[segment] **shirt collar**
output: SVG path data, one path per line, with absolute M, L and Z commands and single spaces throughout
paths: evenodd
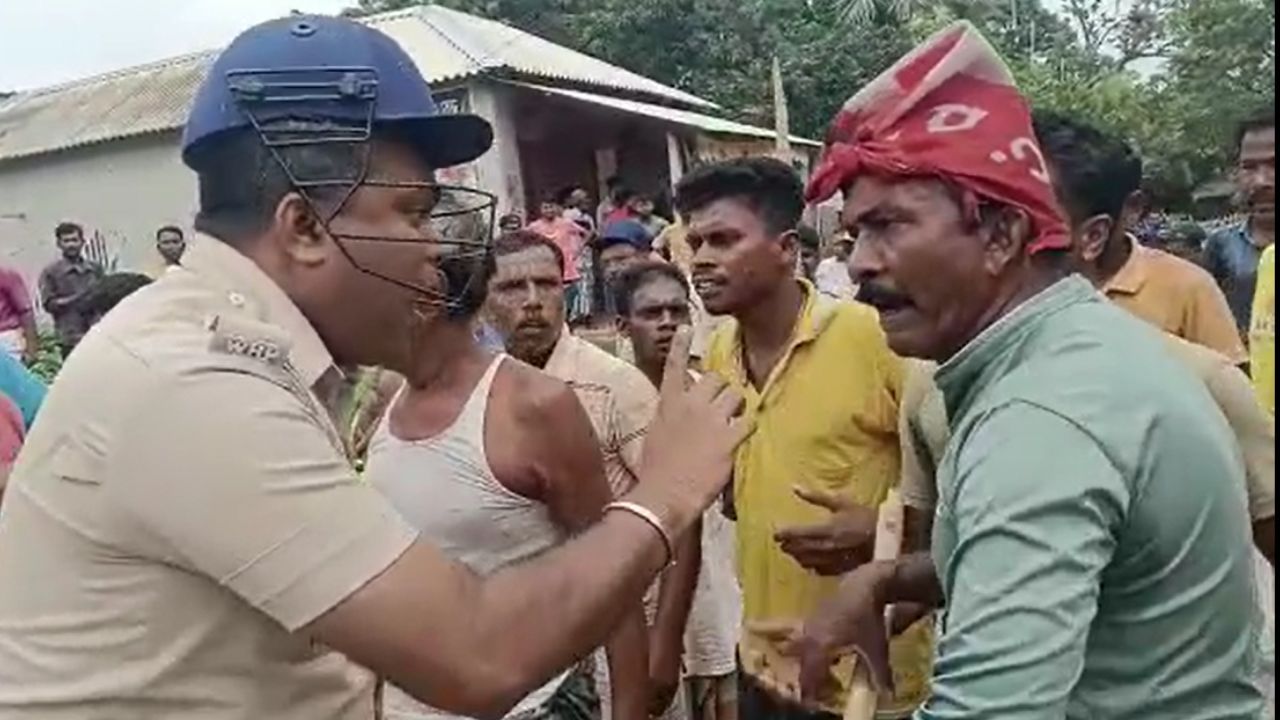
M 1096 289 L 1083 277 L 1073 275 L 1056 283 L 1029 299 L 984 330 L 957 353 L 938 368 L 935 381 L 945 396 L 949 418 L 954 421 L 963 415 L 964 409 L 979 390 L 1007 372 L 1020 356 L 1015 349 L 1043 320 L 1065 308 L 1098 297 Z
M 796 321 L 788 347 L 778 364 L 765 384 L 765 389 L 772 384 L 773 379 L 780 376 L 796 350 L 816 340 L 830 325 L 835 316 L 839 301 L 818 292 L 813 284 L 806 279 L 801 278 L 797 280 L 804 294 L 804 301 L 799 315 Z M 739 378 L 739 384 L 750 387 L 743 357 L 742 327 L 734 319 L 731 332 L 732 341 L 731 354 L 734 369 Z
M 1132 235 L 1126 234 L 1125 241 L 1129 243 L 1131 250 L 1129 258 L 1116 274 L 1108 281 L 1105 289 L 1108 294 L 1113 293 L 1128 295 L 1136 295 L 1142 288 L 1147 280 L 1149 269 L 1147 249 L 1139 243 Z
M 261 321 L 278 327 L 287 334 L 291 342 L 290 361 L 309 386 L 313 386 L 328 372 L 335 367 L 334 359 L 315 329 L 284 291 L 249 258 L 225 243 L 214 238 L 201 235 L 195 238 L 184 255 L 182 266 L 173 270 L 189 271 L 215 285 L 227 298 L 233 306 L 241 307 Z
M 555 377 L 564 377 L 569 375 L 574 367 L 578 340 L 572 333 L 566 324 L 562 329 L 559 337 L 543 369 L 549 374 Z
M 93 264 L 87 259 L 82 256 L 80 259 L 73 261 L 66 258 L 60 258 L 58 262 L 64 272 L 90 272 L 93 268 Z

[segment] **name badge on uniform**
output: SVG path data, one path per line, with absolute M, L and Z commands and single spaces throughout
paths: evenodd
M 243 318 L 222 316 L 214 316 L 208 321 L 212 337 L 210 348 L 215 352 L 245 357 L 275 367 L 283 367 L 288 358 L 291 345 L 289 338 L 278 328 L 267 324 Z

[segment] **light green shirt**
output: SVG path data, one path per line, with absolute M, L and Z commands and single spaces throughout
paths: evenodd
M 985 332 L 938 371 L 954 435 L 940 467 L 934 555 L 948 604 L 942 616 L 932 698 L 919 719 L 1082 720 L 1255 720 L 1261 713 L 1261 698 L 1252 680 L 1256 659 L 1251 550 L 1243 468 L 1228 426 L 1200 381 L 1168 353 L 1157 332 L 1107 302 L 1079 277 L 1057 283 Z

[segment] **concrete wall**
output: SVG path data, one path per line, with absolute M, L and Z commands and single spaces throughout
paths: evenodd
M 81 223 L 88 237 L 101 236 L 110 254 L 119 258 L 119 269 L 154 271 L 161 266 L 154 248 L 154 230 L 170 223 L 189 229 L 197 203 L 195 177 L 180 161 L 178 133 L 166 133 L 15 161 L 0 163 L 0 262 L 21 270 L 34 294 L 39 270 L 58 257 L 52 230 L 63 219 Z

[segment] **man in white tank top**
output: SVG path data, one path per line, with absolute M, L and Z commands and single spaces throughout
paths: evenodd
M 742 619 L 742 599 L 735 575 L 733 525 L 715 505 L 705 513 L 700 527 L 694 531 L 702 537 L 692 607 L 683 637 L 683 665 L 686 678 L 686 691 L 695 720 L 737 720 L 736 651 Z M 680 326 L 690 324 L 692 313 L 690 288 L 681 270 L 667 263 L 654 261 L 638 263 L 625 271 L 613 285 L 620 332 L 631 340 L 637 368 L 657 387 L 661 386 L 670 349 Z M 660 664 L 672 650 L 651 647 L 652 664 Z
M 475 302 L 428 325 L 419 340 L 436 348 L 434 353 L 422 353 L 371 439 L 365 476 L 427 540 L 483 577 L 549 550 L 600 519 L 603 507 L 612 499 L 590 421 L 572 391 L 561 382 L 521 362 L 487 350 L 475 339 L 472 322 L 483 298 L 474 298 Z M 639 605 L 607 646 L 608 662 L 620 680 L 613 685 L 612 706 L 617 720 L 646 719 L 646 643 Z M 568 668 L 516 705 L 507 717 L 523 720 L 592 720 L 599 717 L 600 705 L 588 668 Z M 394 686 L 385 687 L 384 708 L 386 720 L 440 720 L 453 716 L 420 704 Z
M 657 392 L 640 371 L 566 330 L 565 303 L 557 245 L 532 232 L 520 232 L 503 236 L 495 244 L 495 273 L 490 283 L 487 307 L 489 319 L 504 337 L 506 348 L 513 356 L 567 383 L 577 396 L 590 420 L 612 494 L 618 498 L 636 486 L 645 437 L 657 409 Z M 651 592 L 645 605 L 650 622 L 649 649 L 680 648 L 697 574 L 680 570 L 696 568 L 697 534 L 689 533 L 679 541 L 675 566 L 663 573 L 657 594 Z M 655 687 L 648 706 L 649 715 L 674 720 L 684 718 L 682 697 L 675 696 L 662 676 L 670 676 L 669 668 L 656 667 L 653 661 L 664 658 L 651 656 L 647 676 Z M 603 688 L 611 683 L 603 676 L 597 678 Z M 609 677 L 622 677 L 610 667 Z M 678 663 L 675 684 L 678 691 Z

